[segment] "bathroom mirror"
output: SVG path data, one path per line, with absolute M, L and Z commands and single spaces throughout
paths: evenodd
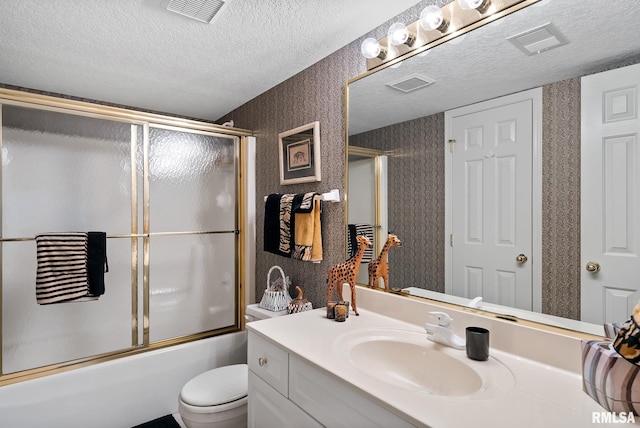
M 634 64 L 640 62 L 640 42 L 635 36 L 640 16 L 640 8 L 635 0 L 598 1 L 542 0 L 508 16 L 405 60 L 398 66 L 359 76 L 348 83 L 348 152 L 355 148 L 375 151 L 385 158 L 387 169 L 384 204 L 386 223 L 374 225 L 379 228 L 393 230 L 404 244 L 389 252 L 390 286 L 412 294 L 464 305 L 472 304 L 473 295 L 446 295 L 446 283 L 450 266 L 446 252 L 451 245 L 447 219 L 445 167 L 448 135 L 445 129 L 445 112 L 540 87 L 540 148 L 538 154 L 537 194 L 531 201 L 534 221 L 539 224 L 531 230 L 534 250 L 526 259 L 531 267 L 533 287 L 530 308 L 510 307 L 486 298 L 478 304 L 482 309 L 602 336 L 601 322 L 583 321 L 581 308 L 581 276 L 585 275 L 585 261 L 581 259 L 581 187 L 581 153 L 581 77 Z M 640 295 L 633 290 L 622 290 L 628 303 L 621 313 L 629 313 Z M 350 177 L 348 195 L 356 188 L 362 189 L 363 184 Z M 640 227 L 637 214 L 628 220 Z M 358 222 L 347 213 L 347 224 Z M 540 35 L 544 37 L 532 44 L 530 38 Z

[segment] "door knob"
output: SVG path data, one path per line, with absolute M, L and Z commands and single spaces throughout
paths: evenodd
M 523 264 L 527 262 L 528 259 L 526 255 L 524 254 L 519 254 L 516 258 L 516 262 L 519 264 Z
M 590 273 L 594 274 L 599 272 L 601 268 L 601 266 L 596 262 L 588 262 L 586 265 L 586 270 Z

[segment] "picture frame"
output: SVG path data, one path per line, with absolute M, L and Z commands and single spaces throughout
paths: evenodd
M 279 140 L 279 151 L 280 185 L 286 185 L 321 181 L 320 124 L 318 120 L 313 122 L 278 134 Z

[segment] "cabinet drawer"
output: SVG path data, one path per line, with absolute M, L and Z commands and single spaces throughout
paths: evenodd
M 323 425 L 330 427 L 342 427 L 346 428 L 363 427 L 401 428 L 414 426 L 403 419 L 369 400 L 345 382 L 340 381 L 323 371 L 291 355 L 290 360 L 290 379 L 289 398 L 295 403 Z
M 284 396 L 288 398 L 288 353 L 282 349 L 253 332 L 249 331 L 248 338 L 248 363 L 249 369 L 261 378 Z

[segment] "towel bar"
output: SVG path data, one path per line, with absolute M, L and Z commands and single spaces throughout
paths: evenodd
M 328 192 L 321 195 L 323 201 L 338 202 L 340 202 L 340 194 L 338 189 L 332 189 L 332 190 Z M 269 196 L 264 196 L 265 203 L 268 197 Z
M 193 235 L 210 234 L 224 234 L 233 233 L 238 234 L 240 230 L 223 230 L 219 231 L 198 231 L 176 232 L 162 232 L 135 234 L 123 234 L 107 235 L 106 238 L 141 238 L 159 236 Z M 35 237 L 22 237 L 18 238 L 0 238 L 0 242 L 14 242 L 35 241 Z

